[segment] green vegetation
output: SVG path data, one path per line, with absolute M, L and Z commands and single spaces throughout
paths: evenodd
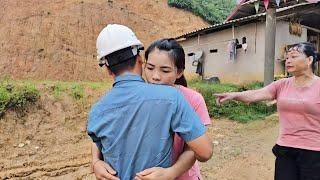
M 64 98 L 64 95 L 72 97 L 75 100 L 81 103 L 86 103 L 86 90 L 93 90 L 93 91 L 101 89 L 110 89 L 111 85 L 111 82 L 78 82 L 56 81 L 45 81 L 27 80 L 19 81 L 7 79 L 2 79 L 4 80 L 0 80 L 0 119 L 5 113 L 5 112 L 11 109 L 18 113 L 18 115 L 24 115 L 26 108 L 30 105 L 35 103 L 40 97 L 40 91 L 37 89 L 41 89 L 41 92 L 47 92 L 52 95 L 58 100 Z
M 39 99 L 40 95 L 39 91 L 35 88 L 35 86 L 30 84 L 18 85 L 14 85 L 6 81 L 1 81 L 0 84 L 0 118 L 4 115 L 6 111 L 12 109 L 17 111 L 18 112 L 23 113 L 25 109 L 29 104 L 33 104 L 34 103 Z
M 66 96 L 70 96 L 76 101 L 84 104 L 88 103 L 87 101 L 88 93 L 104 93 L 106 90 L 111 88 L 111 82 L 76 82 L 54 81 L 16 81 L 0 80 L 0 119 L 4 114 L 5 112 L 11 109 L 23 115 L 27 106 L 33 104 L 39 99 L 40 95 L 38 88 L 45 93 L 48 93 L 52 95 L 57 99 L 61 99 Z M 194 80 L 189 82 L 189 86 L 199 91 L 203 96 L 206 102 L 210 116 L 214 118 L 227 118 L 241 122 L 246 122 L 258 119 L 262 119 L 276 111 L 275 105 L 269 106 L 263 102 L 259 103 L 255 103 L 248 105 L 244 103 L 233 101 L 228 102 L 221 106 L 217 106 L 215 100 L 214 93 L 241 91 L 252 89 L 256 89 L 262 87 L 263 83 L 260 82 L 242 85 L 224 84 L 210 84 L 204 83 L 199 80 Z
M 52 85 L 53 93 L 55 98 L 59 99 L 63 93 L 70 93 L 71 96 L 76 100 L 81 100 L 84 96 L 84 86 L 82 83 L 72 82 L 63 82 L 59 81 L 55 83 L 54 83 L 53 87 Z
M 109 82 L 77 82 L 57 81 L 45 81 L 47 82 L 42 82 L 42 84 L 47 84 L 45 85 L 50 86 L 53 91 L 53 94 L 56 99 L 57 99 L 61 98 L 63 94 L 67 94 L 72 96 L 75 100 L 82 100 L 85 96 L 85 89 L 88 88 L 92 89 L 93 90 L 102 89 L 100 88 L 108 89 L 111 87 L 111 83 Z
M 226 18 L 231 12 L 236 5 L 236 1 L 234 0 L 168 0 L 168 5 L 174 7 L 184 9 L 190 11 L 199 16 L 203 18 L 207 21 L 213 24 L 223 22 Z
M 240 86 L 229 84 L 207 84 L 203 83 L 198 80 L 189 82 L 190 87 L 195 89 L 200 92 L 203 96 L 206 102 L 208 109 L 210 117 L 217 118 L 225 117 L 234 120 L 241 122 L 246 122 L 259 119 L 262 119 L 276 111 L 276 105 L 267 106 L 265 102 L 253 103 L 249 105 L 241 102 L 234 101 L 230 101 L 226 103 L 221 106 L 218 106 L 215 101 L 215 98 L 213 94 L 218 93 L 227 92 L 244 91 L 250 89 L 257 89 L 263 87 L 263 83 L 258 82 L 256 83 L 241 85 Z

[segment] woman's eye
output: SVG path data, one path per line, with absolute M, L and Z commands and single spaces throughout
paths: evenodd
M 153 70 L 153 68 L 151 67 L 147 67 L 148 70 Z
M 170 73 L 172 71 L 163 70 L 164 73 Z

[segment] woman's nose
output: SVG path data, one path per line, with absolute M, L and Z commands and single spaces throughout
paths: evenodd
M 152 79 L 155 81 L 160 81 L 161 77 L 160 79 L 160 76 L 158 72 L 154 72 L 156 73 L 153 73 Z
M 293 60 L 291 58 L 286 58 L 285 63 L 289 63 Z

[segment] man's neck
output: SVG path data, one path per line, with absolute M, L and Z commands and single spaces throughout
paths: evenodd
M 130 75 L 136 75 L 141 76 L 141 74 L 139 74 L 139 73 L 132 70 L 133 71 L 124 71 L 117 75 L 117 76 Z

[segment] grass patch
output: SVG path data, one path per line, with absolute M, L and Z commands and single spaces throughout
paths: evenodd
M 264 102 L 253 103 L 249 105 L 241 102 L 235 101 L 229 101 L 225 103 L 221 106 L 218 106 L 215 101 L 215 97 L 213 94 L 217 93 L 230 92 L 243 91 L 253 89 L 257 89 L 263 87 L 263 83 L 259 82 L 241 85 L 225 84 L 209 84 L 203 83 L 198 80 L 194 80 L 189 82 L 189 86 L 194 89 L 195 89 L 202 94 L 206 102 L 208 109 L 210 117 L 219 118 L 223 117 L 241 122 L 247 122 L 259 119 L 263 119 L 276 111 L 276 105 L 267 106 Z
M 61 82 L 57 82 L 52 86 L 53 88 L 53 93 L 54 97 L 58 99 L 59 98 L 61 97 L 62 93 L 63 93 L 68 89 L 68 85 L 65 83 Z
M 52 81 L 44 80 L 46 81 L 36 80 L 12 80 L 8 78 L 0 80 L 0 118 L 10 109 L 14 110 L 20 115 L 24 115 L 23 113 L 28 105 L 36 102 L 40 97 L 40 91 L 46 91 L 53 95 L 57 99 L 63 99 L 64 95 L 72 97 L 75 100 L 81 103 L 86 103 L 86 90 L 98 91 L 102 89 L 105 90 L 109 89 L 113 86 L 111 81 L 101 82 L 88 82 L 56 81 Z
M 4 115 L 6 111 L 12 109 L 18 112 L 20 114 L 18 115 L 23 115 L 24 110 L 25 110 L 28 105 L 33 104 L 38 100 L 40 96 L 40 92 L 38 91 L 34 85 L 30 84 L 19 85 L 15 85 L 6 81 L 2 81 L 1 83 L 0 81 L 0 118 Z
M 84 95 L 84 87 L 83 85 L 78 83 L 74 83 L 73 85 L 72 83 L 71 89 L 71 93 L 72 97 L 76 100 L 80 100 L 83 99 Z
M 75 100 L 79 100 L 84 98 L 84 88 L 83 84 L 75 82 L 66 82 L 58 81 L 54 83 L 52 87 L 53 91 L 53 94 L 56 99 L 60 99 L 63 94 L 67 93 L 72 96 Z
M 88 88 L 93 89 L 91 90 L 106 89 L 110 89 L 111 87 L 111 83 L 107 82 L 106 83 L 102 82 L 75 82 L 59 81 L 55 81 L 57 82 L 52 82 L 50 83 L 53 90 L 53 94 L 55 98 L 60 99 L 63 94 L 67 94 L 72 96 L 75 100 L 83 100 L 84 97 L 85 99 L 85 89 Z

